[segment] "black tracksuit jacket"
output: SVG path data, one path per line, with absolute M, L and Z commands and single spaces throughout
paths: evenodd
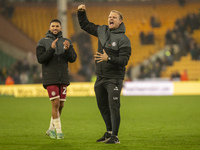
M 106 62 L 104 61 L 100 63 L 96 63 L 96 75 L 101 77 L 110 78 L 120 79 L 124 79 L 125 71 L 125 67 L 127 64 L 131 54 L 131 45 L 130 41 L 126 35 L 125 34 L 125 28 L 124 23 L 121 23 L 121 24 L 118 28 L 114 30 L 110 30 L 108 26 L 106 25 L 101 26 L 97 25 L 96 25 L 88 20 L 86 15 L 86 11 L 78 11 L 78 18 L 81 28 L 90 34 L 95 36 L 98 37 L 98 52 L 103 53 L 103 48 L 107 54 L 107 55 L 112 59 Z
M 70 40 L 62 37 L 62 32 L 59 32 L 57 36 L 53 35 L 49 30 L 46 34 L 46 37 L 41 39 L 38 43 L 36 49 L 36 53 L 37 59 L 40 64 L 42 64 L 42 73 L 43 85 L 45 89 L 48 85 L 55 85 L 59 84 L 68 85 L 70 84 L 70 78 L 68 68 L 68 62 L 72 63 L 73 62 L 76 60 L 77 56 L 75 52 Z M 70 46 L 68 50 L 65 50 L 64 47 L 63 43 L 66 39 L 67 40 L 70 42 Z M 57 48 L 53 49 L 51 47 L 52 42 L 57 38 L 58 38 L 58 41 L 56 43 L 56 47 Z

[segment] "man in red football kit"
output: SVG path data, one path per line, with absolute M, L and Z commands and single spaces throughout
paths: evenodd
M 50 22 L 50 26 L 49 29 L 46 34 L 46 37 L 41 39 L 38 43 L 36 49 L 36 53 L 38 62 L 43 65 L 42 66 L 42 73 L 43 85 L 45 89 L 47 89 L 49 97 L 52 103 L 52 115 L 50 123 L 50 126 L 46 133 L 48 135 L 52 138 L 63 139 L 64 137 L 61 128 L 61 124 L 60 117 L 62 110 L 64 106 L 64 101 L 66 101 L 66 95 L 67 87 L 70 83 L 68 67 L 68 62 L 72 63 L 76 61 L 77 56 L 72 45 L 70 40 L 62 37 L 61 24 L 60 20 L 55 19 Z

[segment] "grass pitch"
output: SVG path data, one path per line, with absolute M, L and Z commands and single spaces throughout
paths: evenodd
M 200 150 L 200 96 L 149 96 L 141 97 L 137 96 L 133 97 L 121 97 L 121 122 L 119 134 L 119 137 L 121 144 L 108 145 L 103 143 L 96 143 L 95 141 L 102 136 L 106 129 L 97 107 L 95 97 L 68 97 L 61 117 L 62 126 L 62 130 L 65 135 L 65 139 L 61 140 L 54 139 L 50 139 L 45 133 L 49 125 L 51 114 L 51 104 L 48 98 L 18 98 L 2 96 L 0 98 L 0 149 L 3 150 L 64 150 L 116 150 Z

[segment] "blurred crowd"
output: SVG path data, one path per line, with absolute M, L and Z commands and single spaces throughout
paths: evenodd
M 32 53 L 27 55 L 31 55 L 31 57 L 24 58 L 23 60 L 19 60 L 14 63 L 10 68 L 5 68 L 0 69 L 0 84 L 27 84 L 36 83 L 40 83 L 42 82 L 41 77 L 42 77 L 41 72 L 39 66 L 35 63 L 31 63 L 34 62 L 35 62 L 35 58 Z M 30 61 L 31 58 L 32 58 L 33 61 Z
M 76 81 L 78 81 L 77 80 L 86 82 L 91 81 L 92 76 L 94 75 L 95 67 L 94 61 L 92 44 L 90 35 L 83 31 L 79 32 L 81 33 L 75 34 L 71 37 L 72 41 L 72 42 L 76 42 L 78 47 L 79 57 L 81 64 L 81 68 L 78 70 L 76 78 L 71 78 Z
M 149 59 L 142 64 L 141 63 L 139 72 L 138 79 L 153 78 L 157 78 L 161 77 L 161 71 L 165 70 L 166 66 L 171 66 L 175 60 L 179 60 L 181 56 L 186 56 L 189 52 L 193 60 L 200 60 L 200 45 L 191 36 L 195 30 L 199 30 L 200 26 L 200 9 L 198 14 L 190 13 L 183 18 L 179 18 L 175 21 L 173 29 L 167 29 L 165 36 L 165 44 L 169 46 L 169 50 L 165 51 L 164 57 L 158 57 L 154 60 Z M 15 64 L 12 65 L 11 69 L 5 68 L 0 69 L 0 84 L 22 84 L 41 83 L 42 81 L 41 69 L 37 63 L 31 63 L 27 57 L 22 60 L 18 60 Z M 90 36 L 83 32 L 73 36 L 72 41 L 77 43 L 79 53 L 80 57 L 81 67 L 78 71 L 76 75 L 73 75 L 72 80 L 75 81 L 89 81 L 93 80 L 95 67 L 94 68 L 93 53 L 92 46 Z M 155 36 L 153 31 L 149 31 L 146 35 L 142 30 L 140 34 L 141 45 L 151 44 L 155 44 Z M 152 28 L 158 28 L 162 27 L 159 18 L 159 14 L 153 14 L 150 20 L 150 24 Z M 178 79 L 182 80 L 187 80 L 187 70 L 185 70 L 183 74 L 178 72 L 179 71 L 174 71 L 171 76 L 174 80 Z M 5 9 L 1 13 L 9 16 L 7 17 L 12 17 L 12 12 L 8 5 L 5 5 Z M 131 69 L 135 66 L 130 66 L 127 71 L 127 76 L 131 81 Z M 179 2 L 181 6 L 185 5 L 185 0 L 180 0 Z M 179 50 L 176 54 L 175 51 L 174 45 L 179 46 Z
M 200 28 L 200 9 L 198 14 L 192 13 L 187 14 L 186 16 L 182 18 L 178 18 L 175 22 L 174 27 L 171 31 L 169 28 L 166 32 L 165 37 L 165 45 L 169 45 L 169 50 L 165 51 L 164 56 L 165 57 L 159 57 L 159 56 L 153 61 L 150 59 L 146 61 L 142 64 L 140 66 L 140 72 L 137 78 L 139 79 L 152 78 L 157 78 L 161 77 L 161 71 L 165 70 L 166 66 L 172 66 L 175 60 L 179 60 L 181 56 L 186 56 L 189 52 L 191 55 L 192 60 L 200 60 L 200 43 L 198 44 L 192 36 L 194 30 L 199 30 Z M 171 78 L 175 79 L 173 78 L 178 74 L 179 81 L 180 80 L 184 80 L 188 79 L 187 77 L 181 78 L 181 76 L 185 76 L 187 75 L 187 71 L 186 69 L 183 73 L 179 73 L 178 71 L 173 72 Z M 127 75 L 128 79 L 131 80 L 131 69 L 135 66 L 131 66 L 128 68 Z M 175 54 L 175 46 L 174 45 L 178 46 L 179 51 Z M 145 44 L 144 43 L 141 39 L 141 44 Z M 160 26 L 155 26 L 157 27 L 161 27 L 161 23 Z M 141 38 L 141 33 L 140 35 L 140 40 Z M 153 44 L 155 43 L 150 43 Z

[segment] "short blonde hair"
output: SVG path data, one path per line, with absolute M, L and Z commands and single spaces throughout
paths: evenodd
M 122 13 L 116 10 L 111 10 L 110 14 L 111 12 L 116 13 L 118 14 L 120 18 L 118 18 L 122 21 L 123 21 L 123 17 Z

